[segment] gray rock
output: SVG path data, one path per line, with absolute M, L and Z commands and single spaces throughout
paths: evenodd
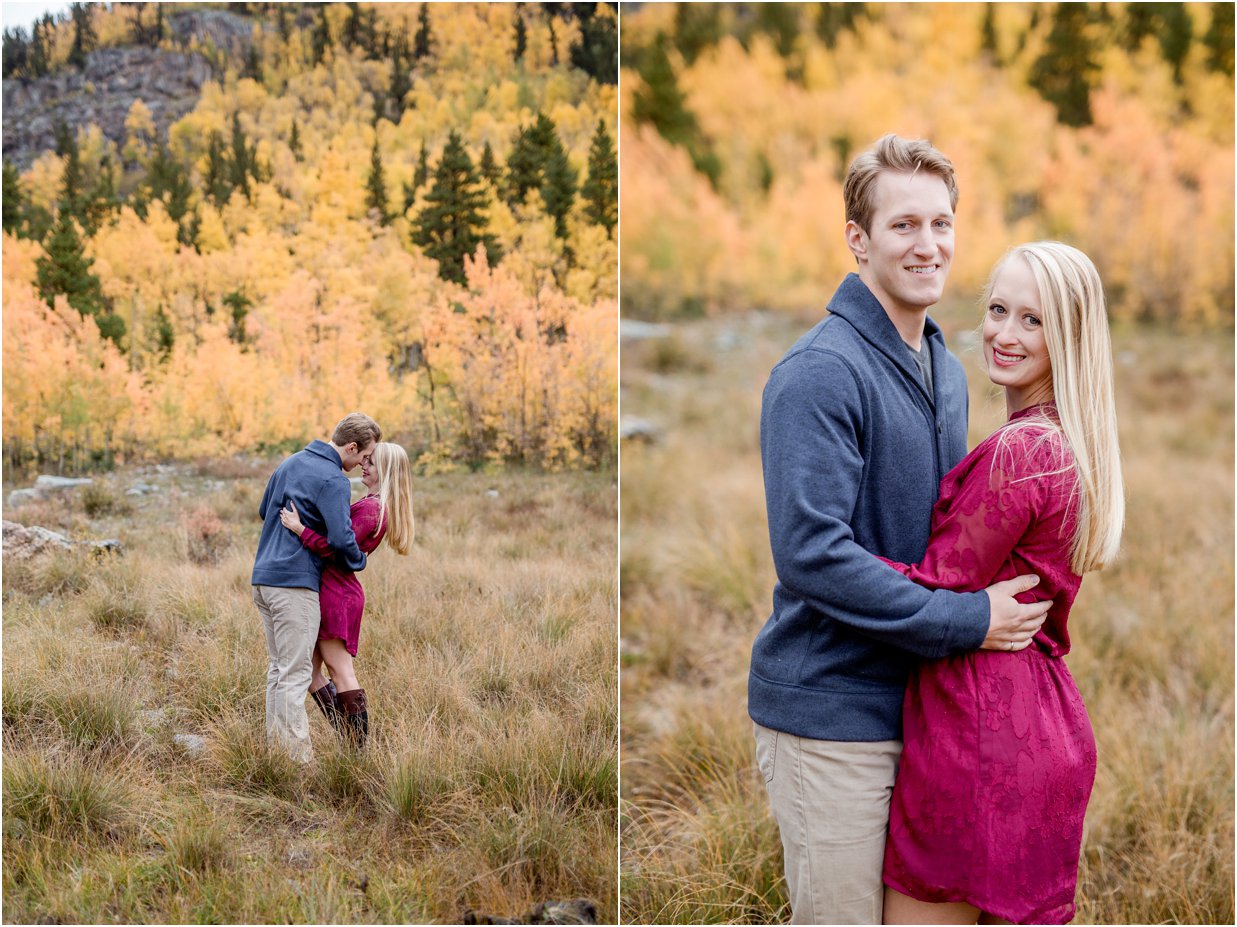
M 174 735 L 173 740 L 175 744 L 191 757 L 196 757 L 202 755 L 206 750 L 206 741 L 202 736 L 194 734 L 186 734 L 182 733 Z
M 486 491 L 486 496 L 493 499 L 499 498 L 500 494 L 498 490 L 494 489 L 490 489 Z
M 16 507 L 28 502 L 37 500 L 42 497 L 40 492 L 33 488 L 13 490 L 8 498 L 8 505 L 11 507 Z
M 93 478 L 72 478 L 49 475 L 41 475 L 36 478 L 34 489 L 44 492 L 75 488 L 81 486 L 93 484 Z
M 70 549 L 74 544 L 63 535 L 38 526 L 27 527 L 14 522 L 2 521 L 2 543 L 4 556 L 17 560 L 26 560 L 46 552 Z
M 633 341 L 664 338 L 670 336 L 673 332 L 672 325 L 644 322 L 636 319 L 620 319 L 620 338 L 624 341 Z
M 126 492 L 126 496 L 139 496 L 156 493 L 160 492 L 160 487 L 144 482 L 139 482 L 132 485 Z
M 660 442 L 664 436 L 664 428 L 648 420 L 630 416 L 623 416 L 620 422 L 620 438 L 624 440 L 637 440 L 647 444 L 654 444 Z
M 123 554 L 123 543 L 116 539 L 109 539 L 101 541 L 85 541 L 75 542 L 61 534 L 39 526 L 26 526 L 10 521 L 3 521 L 3 555 L 18 560 L 26 560 L 38 555 L 59 550 L 67 550 L 77 546 L 88 548 L 98 553 Z

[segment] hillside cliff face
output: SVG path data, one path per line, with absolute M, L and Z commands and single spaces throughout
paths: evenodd
M 178 50 L 157 49 L 138 45 L 102 48 L 88 54 L 84 69 L 66 68 L 39 79 L 7 79 L 3 81 L 3 156 L 24 171 L 41 152 L 55 147 L 54 128 L 59 121 L 74 129 L 96 123 L 107 138 L 123 146 L 125 116 L 137 98 L 149 107 L 160 134 L 195 107 L 203 84 L 214 76 L 212 65 L 200 50 L 189 50 L 194 43 L 235 52 L 248 46 L 252 20 L 220 10 L 176 12 L 169 17 L 171 37 Z

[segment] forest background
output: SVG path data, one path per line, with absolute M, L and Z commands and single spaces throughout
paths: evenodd
M 1099 771 L 1088 812 L 1077 898 L 1082 923 L 1230 923 L 1233 918 L 1233 5 L 1162 3 L 788 4 L 646 4 L 622 11 L 621 168 L 624 441 L 621 478 L 622 906 L 629 923 L 779 922 L 788 919 L 781 848 L 755 758 L 745 698 L 751 642 L 769 613 L 775 575 L 769 551 L 758 442 L 760 394 L 772 365 L 821 314 L 832 291 L 855 264 L 844 244 L 841 182 L 850 159 L 886 131 L 933 140 L 959 170 L 957 246 L 945 297 L 932 312 L 966 366 L 971 389 L 970 446 L 1004 421 L 1004 398 L 988 381 L 975 349 L 981 287 L 994 262 L 1014 243 L 1052 236 L 1091 254 L 1105 283 L 1112 327 L 1128 510 L 1122 555 L 1113 567 L 1087 577 L 1072 615 L 1070 666 L 1088 707 L 1099 745 Z
M 81 469 L 125 460 L 293 450 L 355 406 L 362 406 L 413 453 L 423 471 L 517 461 L 556 469 L 614 462 L 616 405 L 616 16 L 605 4 L 255 4 L 73 4 L 69 15 L 4 33 L 5 97 L 61 79 L 79 99 L 100 98 L 120 56 L 145 48 L 176 59 L 187 74 L 205 71 L 198 100 L 180 118 L 160 120 L 165 101 L 135 99 L 112 136 L 88 119 L 56 127 L 54 148 L 4 165 L 4 448 L 10 465 Z

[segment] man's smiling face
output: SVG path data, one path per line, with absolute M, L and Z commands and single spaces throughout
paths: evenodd
M 847 227 L 848 242 L 859 261 L 861 278 L 885 308 L 891 312 L 924 311 L 940 300 L 951 263 L 954 246 L 954 217 L 947 186 L 939 176 L 921 171 L 915 174 L 885 171 L 876 178 L 873 214 L 868 233 L 852 221 Z

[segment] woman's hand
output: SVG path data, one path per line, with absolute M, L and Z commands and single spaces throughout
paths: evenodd
M 279 514 L 280 519 L 283 525 L 294 533 L 299 537 L 303 534 L 305 528 L 299 518 L 299 515 L 293 502 L 289 500 L 287 507 L 281 509 Z

